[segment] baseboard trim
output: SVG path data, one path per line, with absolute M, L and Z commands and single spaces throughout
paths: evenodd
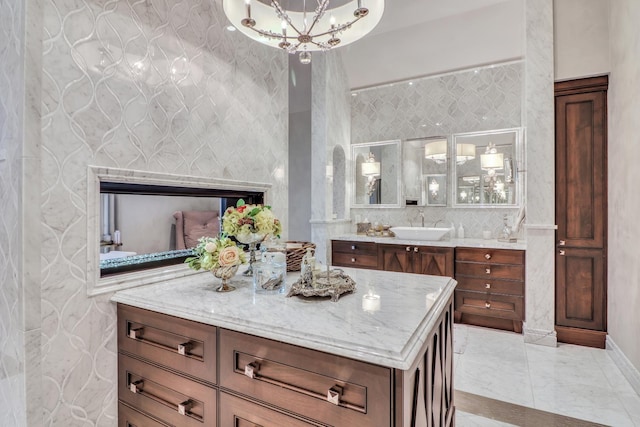
M 584 329 L 560 326 L 556 326 L 557 337 L 559 342 L 585 346 L 596 348 L 604 349 L 607 333 L 603 331 L 596 331 Z
M 551 347 L 557 347 L 557 336 L 555 330 L 542 330 L 524 327 L 523 328 L 524 342 L 527 343 L 546 346 Z
M 606 336 L 606 349 L 611 352 L 610 355 L 614 362 L 618 367 L 623 375 L 629 382 L 632 387 L 640 397 L 640 371 L 633 365 L 622 351 L 613 340 L 610 336 Z

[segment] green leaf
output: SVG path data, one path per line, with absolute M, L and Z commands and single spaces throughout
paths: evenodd
M 257 215 L 261 210 L 260 208 L 256 207 L 250 211 L 248 215 L 252 217 Z
M 236 204 L 236 206 L 237 208 L 245 205 L 246 204 L 244 200 L 243 199 L 239 199 Z

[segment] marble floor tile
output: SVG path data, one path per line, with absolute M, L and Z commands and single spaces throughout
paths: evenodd
M 495 420 L 479 416 L 461 411 L 456 411 L 456 427 L 509 427 L 514 425 Z
M 612 426 L 640 426 L 640 399 L 616 365 L 607 351 L 574 345 L 560 344 L 556 348 L 525 344 L 522 335 L 485 328 L 456 324 L 455 334 L 464 334 L 466 346 L 463 352 L 455 355 L 455 388 L 460 391 L 577 419 Z M 462 414 L 460 425 L 473 425 L 475 419 Z M 486 418 L 477 422 L 485 422 Z

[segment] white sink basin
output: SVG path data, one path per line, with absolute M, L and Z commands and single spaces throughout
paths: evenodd
M 451 230 L 447 228 L 419 227 L 391 227 L 390 229 L 399 239 L 412 240 L 428 240 L 435 241 L 440 240 Z

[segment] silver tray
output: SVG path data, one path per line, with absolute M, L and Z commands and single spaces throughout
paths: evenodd
M 332 302 L 337 302 L 341 295 L 348 293 L 355 292 L 356 288 L 356 282 L 339 268 L 328 271 L 322 271 L 315 274 L 315 287 L 304 281 L 303 277 L 297 280 L 291 287 L 287 295 L 289 297 L 296 295 L 300 295 L 304 297 L 325 297 L 330 296 Z

